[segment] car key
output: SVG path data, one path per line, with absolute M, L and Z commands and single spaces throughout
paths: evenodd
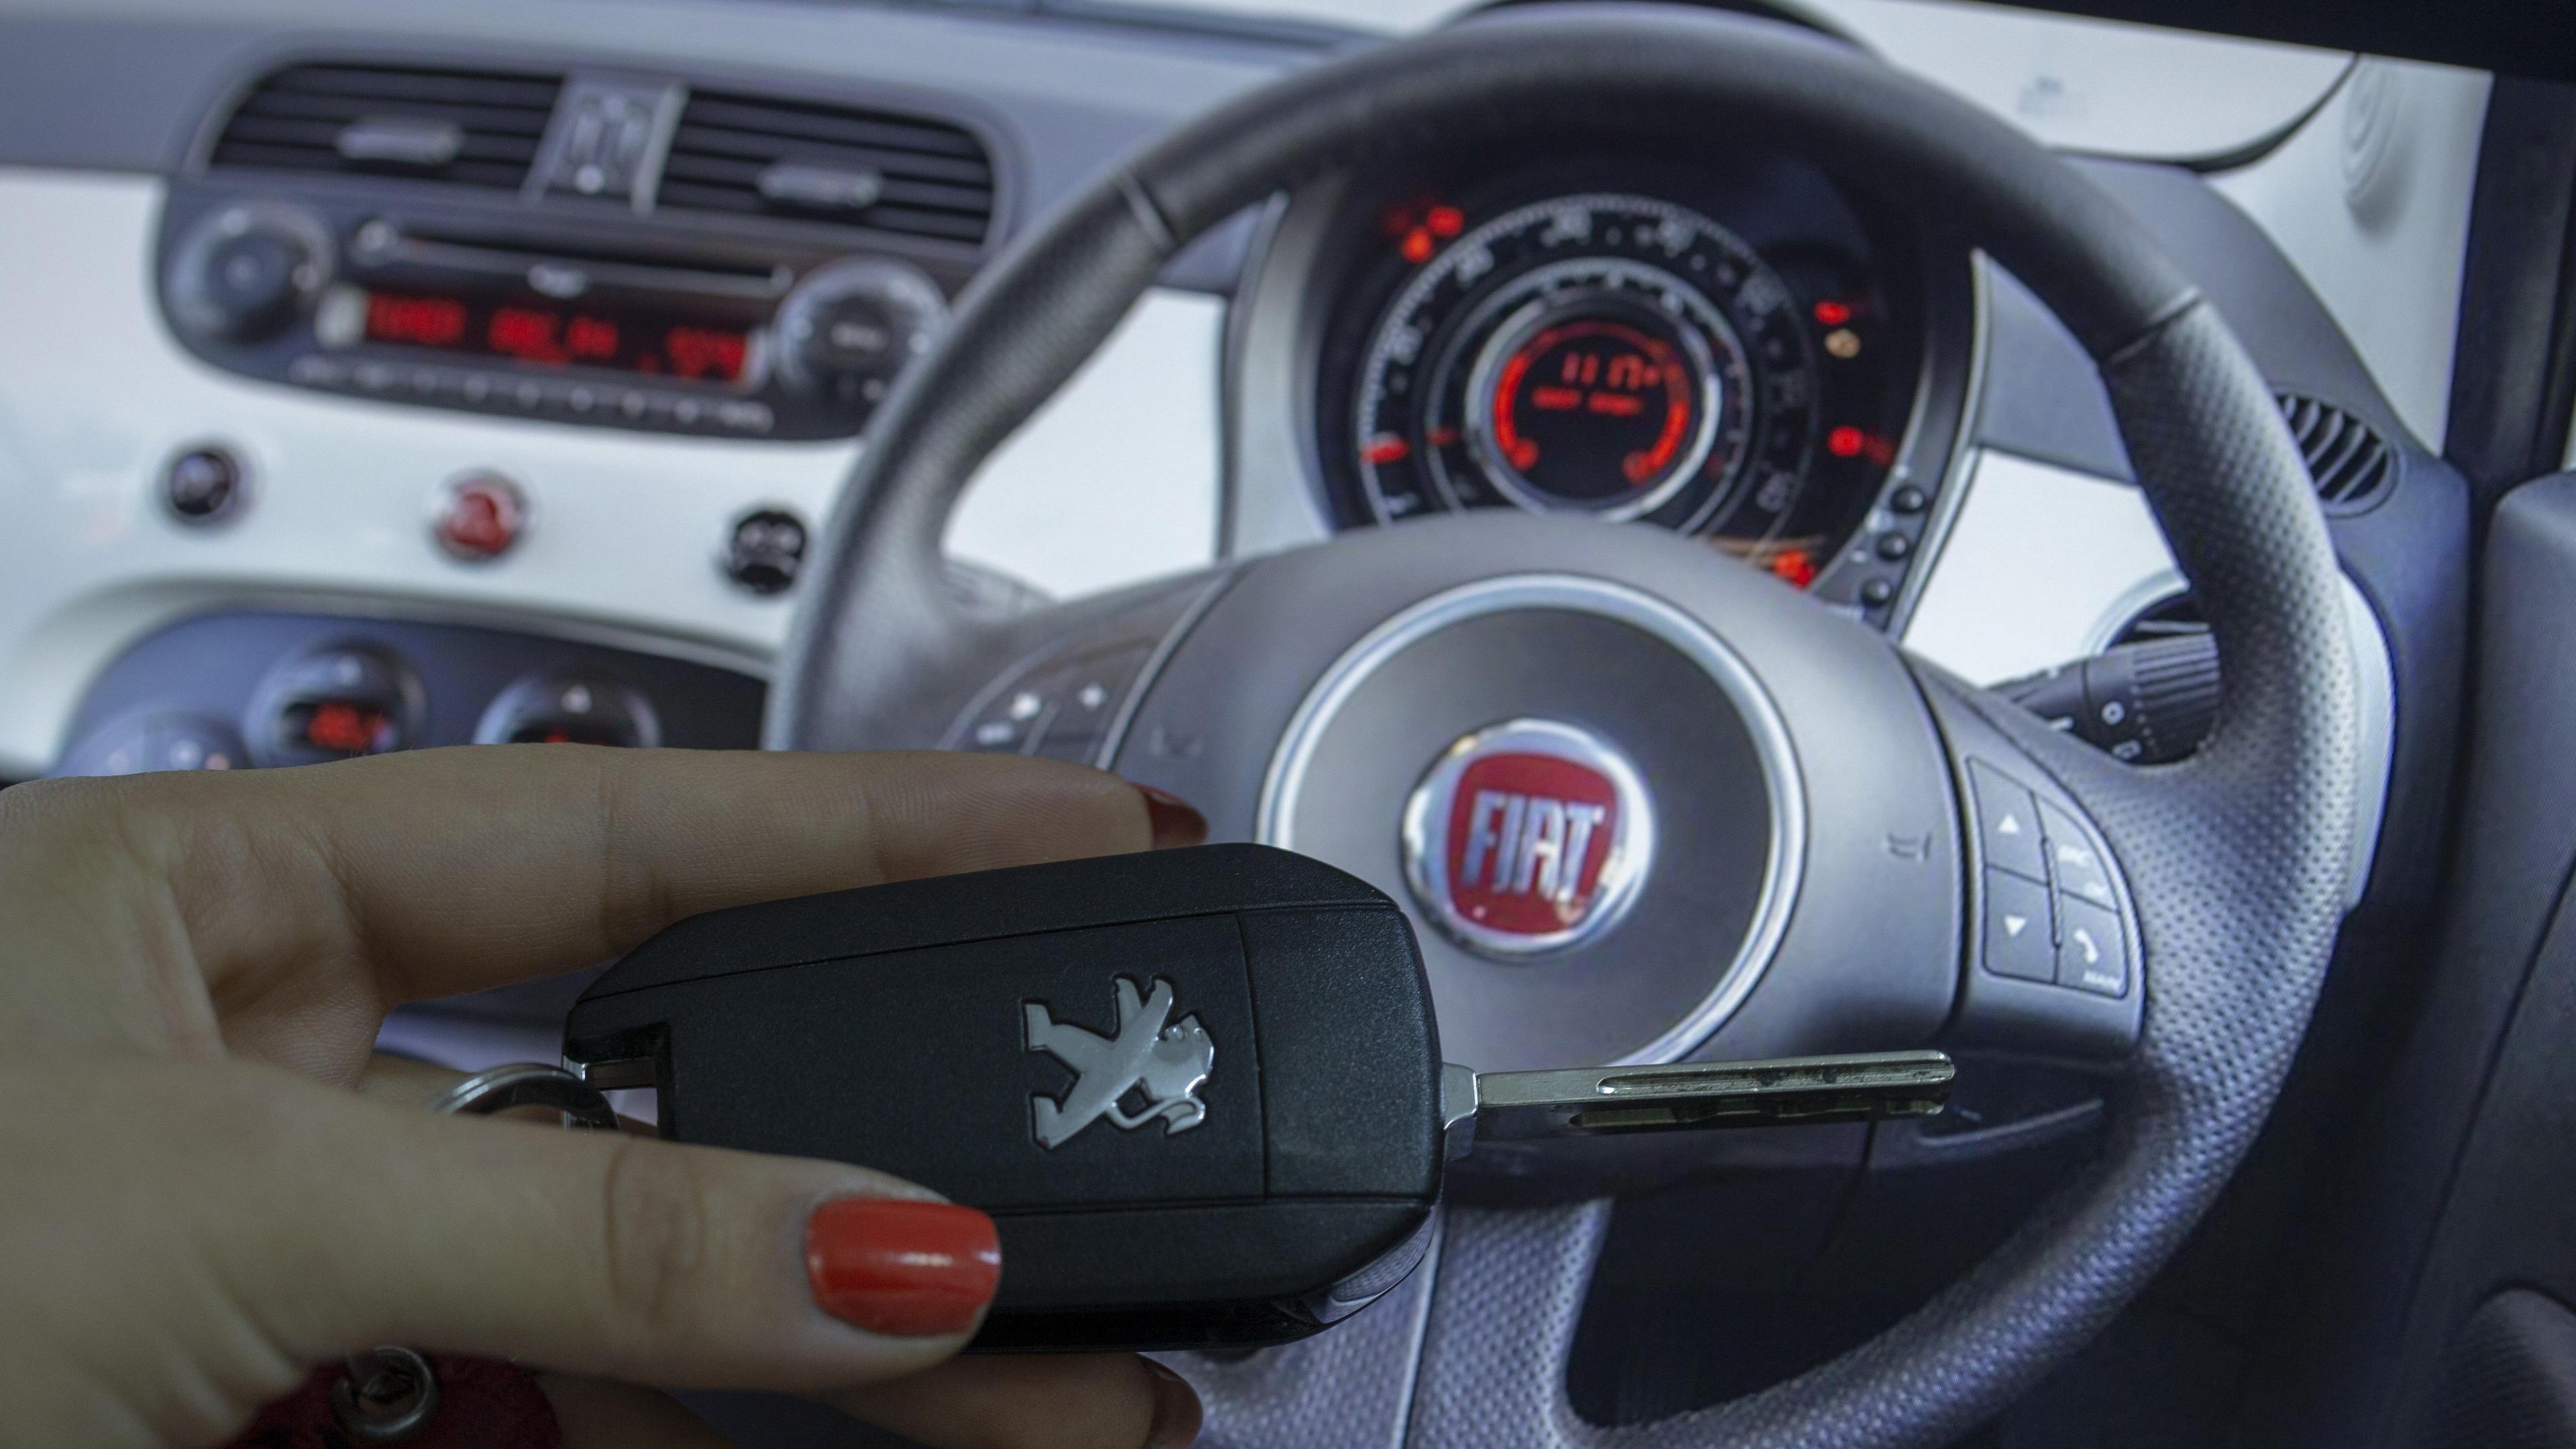
M 1402 1280 L 1424 1251 L 1445 1163 L 1475 1140 L 1878 1118 L 1938 1111 L 1953 1071 L 1939 1052 L 1484 1075 L 1443 1064 L 1419 950 L 1401 908 L 1368 883 L 1309 858 L 1262 846 L 1223 845 L 1076 861 L 866 888 L 708 913 L 671 925 L 597 978 L 568 1015 L 564 1061 L 594 1087 L 653 1087 L 662 1135 L 674 1140 L 859 1163 L 903 1176 L 995 1217 L 1006 1271 L 975 1348 L 1016 1350 L 1207 1347 L 1285 1342 L 1337 1321 Z

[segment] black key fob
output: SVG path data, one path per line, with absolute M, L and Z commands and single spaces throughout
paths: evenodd
M 1409 924 L 1393 901 L 1363 881 L 1307 858 L 1260 846 L 1230 845 L 1103 858 L 884 886 L 710 913 L 670 926 L 605 973 L 582 996 L 568 1019 L 564 1058 L 596 1085 L 655 1087 L 662 1135 L 681 1141 L 840 1160 L 896 1173 L 995 1216 L 1004 1252 L 1002 1287 L 975 1346 L 990 1349 L 1178 1348 L 1276 1343 L 1314 1332 L 1399 1282 L 1422 1254 L 1443 1165 L 1442 1069 L 1427 982 Z

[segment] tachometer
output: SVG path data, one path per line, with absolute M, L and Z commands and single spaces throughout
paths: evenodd
M 1763 537 L 1796 500 L 1816 431 L 1814 362 L 1789 289 L 1749 246 L 1704 216 L 1669 203 L 1637 195 L 1595 194 L 1557 198 L 1513 210 L 1460 237 L 1402 288 L 1372 335 L 1358 382 L 1354 431 L 1359 477 L 1376 516 L 1388 522 L 1431 510 L 1501 505 L 1622 520 L 1644 518 L 1689 532 L 1724 526 L 1730 535 Z

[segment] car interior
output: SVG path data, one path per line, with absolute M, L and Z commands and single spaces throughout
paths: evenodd
M 2086 0 L 2034 9 L 1950 0 L 514 0 L 0 0 L 0 617 L 0 780 L 296 766 L 425 747 L 561 742 L 641 748 L 982 751 L 1093 765 L 1189 801 L 1224 841 L 1308 854 L 1382 890 L 1413 921 L 1443 1059 L 1492 1073 L 1941 1050 L 1957 1075 L 1937 1116 L 1484 1142 L 1448 1168 L 1438 1212 L 1265 1347 L 1175 1333 L 1158 1354 L 1202 1395 L 1210 1446 L 2576 1447 L 2576 754 L 2552 745 L 2576 708 L 2576 23 L 2565 8 Z M 590 973 L 397 1011 L 380 1048 L 460 1070 L 558 1058 Z M 815 1404 L 741 1392 L 682 1397 L 741 1446 L 899 1443 Z

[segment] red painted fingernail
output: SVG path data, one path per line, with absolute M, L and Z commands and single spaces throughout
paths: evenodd
M 1146 1360 L 1153 1382 L 1154 1412 L 1144 1449 L 1188 1449 L 1198 1439 L 1203 1419 L 1201 1403 L 1193 1388 L 1181 1376 L 1158 1362 Z
M 994 1294 L 1000 1274 L 1000 1254 L 994 1222 L 973 1208 L 931 1201 L 854 1197 L 825 1202 L 810 1215 L 804 1240 L 809 1279 L 817 1304 L 830 1315 L 869 1331 L 900 1337 L 936 1336 L 967 1331 Z
M 1175 795 L 1152 786 L 1136 784 L 1135 788 L 1144 800 L 1149 817 L 1152 849 L 1160 849 L 1196 845 L 1204 842 L 1208 834 L 1208 822 L 1199 811 Z

